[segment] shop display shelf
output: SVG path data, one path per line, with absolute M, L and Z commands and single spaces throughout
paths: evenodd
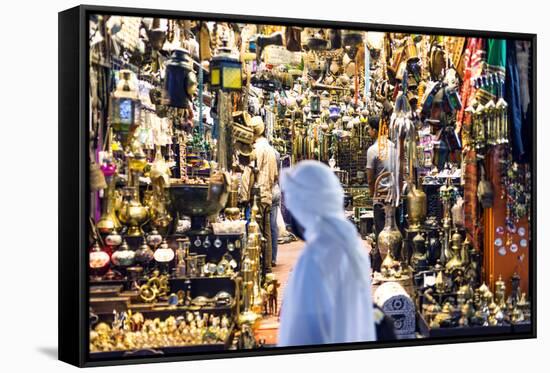
M 171 307 L 165 302 L 152 305 L 143 303 L 139 304 L 129 304 L 124 311 L 132 311 L 134 314 L 138 312 L 142 314 L 145 319 L 152 319 L 159 318 L 163 320 L 170 316 L 178 317 L 183 316 L 188 312 L 193 312 L 197 311 L 203 313 L 213 314 L 217 316 L 225 315 L 230 316 L 234 313 L 235 305 L 235 301 L 231 305 L 223 306 L 183 306 Z M 113 313 L 105 310 L 106 311 L 97 313 L 99 323 L 100 322 L 112 323 L 114 319 Z
M 228 336 L 225 341 L 221 342 L 205 344 L 174 346 L 133 350 L 110 351 L 106 352 L 96 352 L 90 353 L 90 358 L 94 360 L 107 360 L 125 358 L 155 357 L 175 355 L 180 355 L 202 353 L 220 352 L 230 349 L 234 338 L 235 328 L 235 324 L 232 324 Z
M 484 336 L 509 335 L 516 332 L 513 325 L 508 324 L 496 326 L 475 326 L 459 327 L 437 328 L 430 328 L 423 316 L 419 313 L 417 313 L 417 332 L 424 338 L 441 338 L 464 337 Z
M 233 295 L 235 294 L 235 282 L 232 276 L 221 276 L 219 277 L 173 277 L 169 279 L 170 293 L 174 293 L 180 290 L 185 290 L 185 282 L 189 279 L 191 282 L 191 292 L 193 297 L 201 295 L 209 297 L 215 296 L 217 292 L 224 290 Z M 132 286 L 132 282 L 127 279 L 116 279 L 114 280 L 90 280 L 89 285 L 92 290 L 90 294 L 92 296 L 102 294 L 100 288 L 103 288 L 108 295 L 116 295 L 116 291 L 117 287 L 122 287 L 121 289 L 128 291 Z M 107 290 L 111 287 L 111 291 Z

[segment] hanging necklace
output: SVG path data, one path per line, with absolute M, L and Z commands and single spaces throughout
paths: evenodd
M 386 120 L 381 118 L 379 123 L 378 140 L 378 156 L 380 160 L 386 160 L 388 155 L 388 136 L 389 132 L 387 122 Z

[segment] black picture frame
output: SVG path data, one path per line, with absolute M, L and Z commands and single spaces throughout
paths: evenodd
M 59 360 L 81 367 L 226 358 L 380 348 L 537 338 L 537 313 L 536 252 L 537 223 L 536 218 L 537 196 L 537 127 L 537 35 L 528 33 L 510 33 L 506 32 L 376 24 L 351 22 L 254 16 L 101 6 L 82 5 L 58 13 L 59 77 L 58 107 L 59 119 L 59 164 L 59 205 L 58 282 L 59 298 L 58 329 Z M 147 16 L 218 21 L 226 21 L 281 25 L 291 25 L 430 34 L 455 36 L 503 38 L 510 40 L 529 40 L 532 44 L 531 53 L 533 85 L 531 94 L 533 107 L 532 170 L 532 204 L 530 220 L 532 231 L 529 250 L 529 276 L 532 317 L 531 329 L 511 334 L 495 334 L 482 336 L 454 338 L 433 338 L 421 340 L 399 340 L 384 342 L 354 343 L 270 348 L 216 352 L 200 352 L 178 356 L 144 357 L 104 360 L 90 360 L 88 355 L 88 257 L 87 246 L 89 231 L 87 218 L 89 209 L 89 187 L 88 183 L 89 165 L 87 156 L 88 130 L 88 20 L 89 14 L 103 14 L 133 16 Z

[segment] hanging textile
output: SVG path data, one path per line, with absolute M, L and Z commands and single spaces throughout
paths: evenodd
M 532 66 L 531 43 L 528 41 L 515 41 L 516 53 L 520 82 L 520 87 L 521 103 L 523 114 L 523 120 L 522 133 L 524 152 L 521 162 L 531 162 L 531 158 L 533 154 L 532 148 L 533 144 L 527 139 L 532 139 L 534 129 L 533 106 L 531 100 L 531 92 L 533 80 L 532 71 Z
M 522 138 L 523 114 L 521 102 L 520 81 L 518 66 L 516 56 L 516 47 L 514 42 L 509 42 L 506 50 L 507 56 L 505 90 L 504 94 L 506 102 L 508 103 L 508 113 L 510 128 L 510 137 L 512 141 L 512 153 L 515 160 L 520 160 L 524 153 L 524 148 Z
M 504 80 L 506 71 L 506 40 L 502 39 L 487 39 L 487 63 L 483 73 L 485 76 L 489 76 L 493 74 L 497 75 L 499 80 Z M 496 101 L 497 91 L 498 87 L 493 84 L 485 84 L 478 90 L 477 95 L 478 100 L 484 105 L 492 99 Z
M 464 110 L 471 105 L 475 95 L 475 88 L 472 83 L 472 78 L 476 78 L 481 75 L 482 63 L 485 57 L 484 43 L 484 39 L 478 38 L 469 38 L 468 40 L 466 49 L 463 56 L 463 64 L 464 68 L 463 77 L 463 82 L 460 94 L 461 94 L 462 105 L 457 114 L 457 132 L 459 132 L 463 124 L 470 125 L 471 121 L 470 117 Z
M 529 74 L 530 62 L 531 43 L 528 41 L 517 41 L 513 44 L 515 44 L 516 54 L 516 58 L 518 69 L 520 81 L 520 85 L 521 105 L 524 117 L 525 115 L 526 117 L 530 102 Z

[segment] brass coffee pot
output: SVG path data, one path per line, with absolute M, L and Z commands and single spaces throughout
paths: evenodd
M 429 264 L 428 263 L 428 256 L 426 252 L 425 241 L 424 237 L 418 232 L 413 239 L 413 244 L 414 250 L 413 254 L 411 258 L 411 266 L 417 271 L 422 271 L 428 268 Z
M 147 164 L 147 161 L 140 144 L 136 142 L 133 145 L 133 152 L 128 153 L 128 173 L 129 171 L 128 185 L 124 190 L 125 197 L 121 207 L 118 213 L 118 217 L 128 228 L 127 235 L 133 237 L 141 237 L 144 233 L 141 227 L 145 222 L 149 216 L 149 209 L 141 204 L 139 189 L 139 177 Z
M 462 247 L 462 238 L 459 232 L 455 231 L 451 238 L 452 245 L 451 243 L 452 259 L 448 260 L 445 266 L 447 273 L 451 273 L 455 270 L 464 267 L 460 252 Z
M 140 226 L 145 222 L 148 216 L 148 209 L 141 204 L 139 200 L 139 191 L 134 187 L 126 187 L 124 190 L 124 199 L 121 208 L 118 212 L 118 217 L 122 223 L 128 226 L 127 235 L 133 237 L 139 237 L 143 235 L 143 231 Z

